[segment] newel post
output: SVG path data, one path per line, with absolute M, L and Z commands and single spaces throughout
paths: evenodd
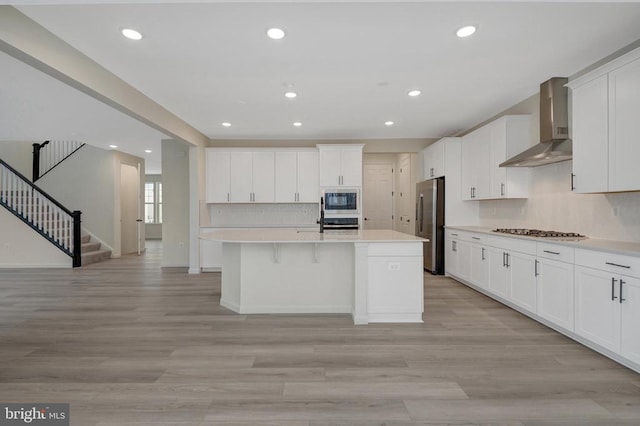
M 73 222 L 73 267 L 80 267 L 82 263 L 81 256 L 81 218 L 81 211 L 76 210 L 72 212 Z

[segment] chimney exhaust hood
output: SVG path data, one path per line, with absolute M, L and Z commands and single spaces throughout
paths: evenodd
M 540 143 L 498 165 L 502 167 L 534 167 L 568 160 L 572 159 L 572 142 L 568 137 L 568 90 L 565 86 L 568 81 L 568 78 L 554 77 L 540 85 Z

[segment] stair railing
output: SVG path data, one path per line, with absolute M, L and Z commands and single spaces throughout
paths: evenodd
M 81 211 L 71 211 L 44 191 L 36 186 L 21 174 L 0 158 L 0 204 L 61 250 L 72 258 L 73 267 L 81 267 Z
M 78 141 L 56 140 L 51 141 L 47 140 L 42 143 L 33 143 L 33 155 L 32 178 L 32 182 L 35 182 L 46 174 L 86 144 Z

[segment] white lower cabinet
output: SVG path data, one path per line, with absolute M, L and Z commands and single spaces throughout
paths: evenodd
M 576 326 L 575 333 L 636 363 L 640 363 L 640 334 L 637 327 L 640 322 L 640 279 L 623 275 L 612 274 L 611 272 L 582 266 L 575 266 L 576 288 L 575 296 L 576 310 Z
M 539 258 L 537 265 L 537 315 L 570 331 L 574 331 L 574 268 L 572 264 L 544 258 Z
M 489 284 L 489 268 L 490 264 L 489 259 L 489 254 L 487 249 L 484 245 L 478 244 L 471 244 L 471 274 L 470 281 L 474 284 L 484 289 L 487 289 Z
M 471 243 L 467 241 L 462 240 L 458 240 L 456 244 L 457 258 L 458 265 L 457 266 L 458 274 L 462 279 L 467 280 L 471 280 Z
M 617 297 L 618 292 L 616 279 L 609 272 L 581 266 L 575 266 L 575 302 L 576 316 L 575 333 L 603 347 L 613 351 L 618 350 L 620 343 L 620 304 Z
M 489 291 L 504 299 L 509 300 L 511 296 L 511 289 L 509 277 L 509 271 L 507 265 L 507 252 L 501 248 L 493 247 L 488 247 L 489 255 L 490 270 L 489 274 L 490 278 L 489 283 Z
M 509 264 L 508 268 L 510 272 L 511 288 L 511 301 L 520 307 L 532 313 L 536 314 L 537 287 L 535 271 L 536 263 L 536 257 L 532 255 L 518 252 L 511 252 L 509 255 Z

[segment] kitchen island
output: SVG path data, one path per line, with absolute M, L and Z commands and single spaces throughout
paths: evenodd
M 221 230 L 203 233 L 200 238 L 223 242 L 223 253 L 221 305 L 241 314 L 286 313 L 350 313 L 356 325 L 373 322 L 422 322 L 423 301 L 423 261 L 422 252 L 424 239 L 411 235 L 389 230 L 326 231 L 322 234 L 315 230 L 271 229 L 257 228 L 248 230 Z

